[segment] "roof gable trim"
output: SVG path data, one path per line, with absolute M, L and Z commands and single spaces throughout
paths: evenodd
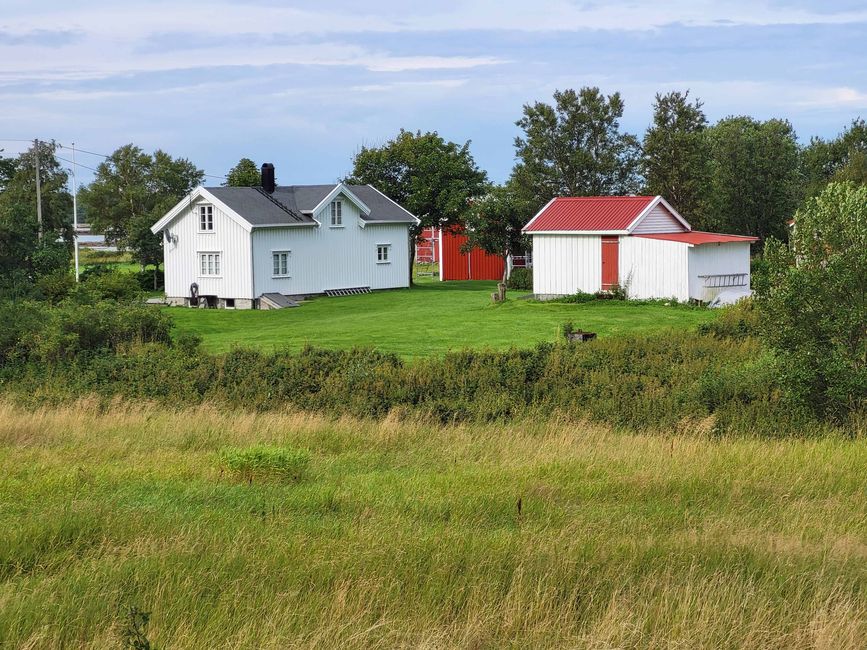
M 366 215 L 370 215 L 371 209 L 353 193 L 349 189 L 343 182 L 340 182 L 313 208 L 312 213 L 316 213 L 325 206 L 330 203 L 338 196 L 342 194 L 352 201 Z
M 691 226 L 662 196 L 657 195 L 627 227 L 627 231 L 631 234 L 644 218 L 646 218 L 655 207 L 660 204 L 669 211 L 670 214 L 688 231 L 692 230 Z
M 163 230 L 171 223 L 186 209 L 192 207 L 193 202 L 199 198 L 203 198 L 209 202 L 219 207 L 222 212 L 248 232 L 252 229 L 252 224 L 222 201 L 215 196 L 202 186 L 196 188 L 185 197 L 178 202 L 172 209 L 151 227 L 151 232 L 155 234 Z

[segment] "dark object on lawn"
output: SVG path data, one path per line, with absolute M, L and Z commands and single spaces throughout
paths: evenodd
M 583 342 L 591 340 L 596 338 L 596 333 L 592 332 L 587 332 L 580 329 L 575 329 L 573 323 L 568 322 L 563 325 L 562 331 L 565 338 L 571 342 L 578 341 Z

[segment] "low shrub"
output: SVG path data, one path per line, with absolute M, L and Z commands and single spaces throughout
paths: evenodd
M 701 324 L 698 329 L 699 333 L 721 339 L 727 338 L 740 340 L 759 334 L 760 315 L 754 301 L 749 298 L 745 298 L 730 306 L 719 309 L 719 315 L 715 320 Z
M 135 277 L 139 287 L 143 291 L 155 291 L 163 288 L 165 284 L 165 275 L 163 269 L 154 269 L 152 268 L 143 270 L 135 274 Z
M 507 288 L 514 290 L 533 291 L 533 273 L 532 269 L 524 268 L 513 268 L 507 282 Z
M 91 293 L 98 299 L 111 300 L 130 300 L 139 296 L 142 291 L 135 273 L 120 271 L 104 267 L 91 267 L 95 269 L 108 269 L 96 272 L 91 270 L 82 281 L 82 289 Z
M 305 476 L 310 460 L 309 451 L 287 447 L 256 446 L 242 449 L 234 448 L 225 449 L 220 452 L 220 464 L 223 469 L 233 475 L 247 482 L 255 480 L 272 480 L 288 482 L 298 482 Z

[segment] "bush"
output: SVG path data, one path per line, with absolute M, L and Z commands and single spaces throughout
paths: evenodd
M 755 306 L 755 302 L 750 298 L 745 298 L 730 306 L 719 309 L 718 317 L 713 321 L 701 324 L 698 329 L 699 333 L 721 339 L 741 339 L 757 335 L 759 331 L 760 319 L 759 312 Z
M 146 269 L 135 274 L 138 285 L 141 290 L 150 292 L 164 288 L 165 282 L 165 275 L 163 269 Z
M 74 277 L 68 270 L 61 270 L 41 277 L 36 280 L 36 288 L 39 294 L 46 300 L 52 303 L 58 303 L 67 297 L 74 290 L 76 283 Z
M 310 459 L 309 451 L 285 447 L 257 446 L 244 449 L 225 449 L 220 452 L 220 463 L 223 469 L 245 481 L 251 482 L 255 479 L 260 480 L 274 480 L 292 482 L 300 481 L 305 475 Z
M 93 269 L 103 269 L 99 271 L 91 270 L 81 283 L 83 289 L 94 294 L 97 299 L 120 300 L 131 300 L 137 298 L 142 291 L 135 273 L 119 271 L 105 267 L 93 267 Z
M 513 268 L 507 282 L 508 288 L 514 290 L 533 291 L 533 273 L 532 269 L 524 268 Z

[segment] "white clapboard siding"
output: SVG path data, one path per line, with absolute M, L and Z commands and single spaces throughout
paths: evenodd
M 707 302 L 713 299 L 722 288 L 705 288 L 705 280 L 700 276 L 711 275 L 747 274 L 747 283 L 745 288 L 749 288 L 750 258 L 750 242 L 728 242 L 726 243 L 711 243 L 693 247 L 689 251 L 689 292 L 691 298 Z
M 601 290 L 601 237 L 593 235 L 558 235 L 536 234 L 533 238 L 533 286 L 534 294 L 541 296 L 556 296 L 573 294 L 579 291 L 591 293 Z
M 633 234 L 644 234 L 661 233 L 682 232 L 686 230 L 682 223 L 677 220 L 665 206 L 660 203 L 653 207 L 651 210 L 632 230 Z
M 253 231 L 255 291 L 257 295 L 272 292 L 293 295 L 320 293 L 332 289 L 367 287 L 374 289 L 409 287 L 409 244 L 407 224 L 369 224 L 363 229 L 358 225 L 357 216 L 347 218 L 347 207 L 343 204 L 344 228 L 331 228 L 326 221 L 319 227 L 298 227 L 257 229 Z M 273 277 L 273 252 L 288 250 L 288 277 Z M 390 245 L 388 263 L 379 263 L 377 259 L 377 247 L 380 243 Z
M 198 283 L 200 295 L 216 295 L 220 297 L 247 299 L 254 299 L 251 265 L 251 252 L 249 232 L 214 205 L 214 230 L 210 232 L 199 232 L 198 206 L 209 202 L 199 199 L 194 202 L 167 226 L 166 230 L 177 239 L 176 243 L 169 243 L 164 240 L 164 259 L 167 297 L 189 297 L 191 283 Z M 204 277 L 200 275 L 199 252 L 218 252 L 221 256 L 221 277 Z
M 684 243 L 638 237 L 620 237 L 619 264 L 619 275 L 621 284 L 626 286 L 630 298 L 644 299 L 673 297 L 680 301 L 686 301 L 689 297 L 689 245 Z

